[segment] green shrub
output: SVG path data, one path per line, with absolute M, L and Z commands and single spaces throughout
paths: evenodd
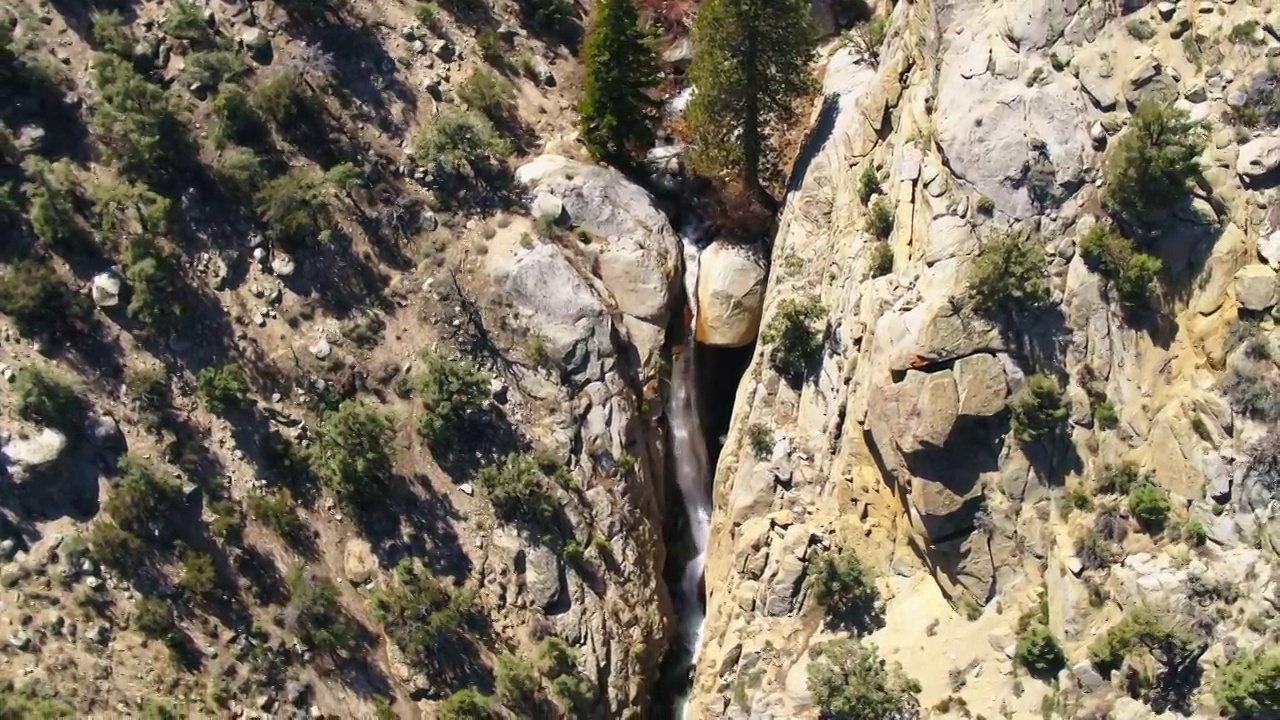
M 814 327 L 814 323 L 825 318 L 827 309 L 819 303 L 809 299 L 787 298 L 780 303 L 776 312 L 764 329 L 762 339 L 766 345 L 772 346 L 769 354 L 770 362 L 781 375 L 794 381 L 800 381 L 807 373 L 810 365 L 822 351 L 822 337 Z
M 75 387 L 60 376 L 33 366 L 18 369 L 15 386 L 17 395 L 16 410 L 20 417 L 33 423 L 56 428 L 69 434 L 78 429 L 84 418 L 85 406 Z
M 534 461 L 527 456 L 511 454 L 506 456 L 500 464 L 483 468 L 474 475 L 475 484 L 488 496 L 498 518 L 506 522 L 518 522 L 541 528 L 550 527 L 558 505 L 547 490 L 545 480 Z
M 94 62 L 94 76 L 101 98 L 92 106 L 91 123 L 95 138 L 109 161 L 116 163 L 125 175 L 154 181 L 177 167 L 189 157 L 191 149 L 190 137 L 164 90 L 149 82 L 127 61 L 111 55 L 99 55 Z
M 1111 466 L 1104 469 L 1098 479 L 1096 491 L 1101 494 L 1128 494 L 1130 490 L 1146 480 L 1136 464 L 1130 462 L 1126 462 L 1116 466 Z
M 1051 376 L 1037 374 L 1026 377 L 1025 388 L 1009 400 L 1012 433 L 1022 443 L 1036 442 L 1057 431 L 1065 425 L 1070 413 L 1070 403 L 1065 392 Z
M 1200 172 L 1199 157 L 1205 146 L 1204 132 L 1200 125 L 1190 120 L 1187 112 L 1177 107 L 1147 100 L 1135 110 L 1128 129 L 1119 139 L 1106 162 L 1104 173 L 1104 204 L 1114 212 L 1145 217 L 1185 200 L 1189 181 Z
M 1093 506 L 1093 502 L 1092 497 L 1087 489 L 1082 485 L 1074 485 L 1068 492 L 1068 498 L 1071 508 L 1076 510 L 1087 511 L 1092 510 Z
M 1140 525 L 1149 532 L 1158 532 L 1162 530 L 1168 518 L 1170 510 L 1170 503 L 1167 493 L 1152 481 L 1144 481 L 1139 483 L 1130 491 L 1128 502 L 1131 512 Z
M 136 41 L 132 31 L 122 14 L 117 11 L 94 11 L 91 16 L 91 40 L 92 46 L 121 58 L 128 59 L 132 57 Z
M 372 409 L 355 399 L 345 401 L 334 410 L 326 413 L 316 432 L 315 442 L 310 456 L 312 470 L 323 485 L 336 496 L 340 504 L 349 511 L 366 511 L 384 503 L 386 490 L 393 472 L 395 429 L 390 415 Z
M 1195 547 L 1202 547 L 1208 542 L 1208 536 L 1207 531 L 1202 522 L 1197 519 L 1190 519 L 1183 528 L 1183 537 L 1186 542 Z
M 243 55 L 233 50 L 214 50 L 192 53 L 186 59 L 186 75 L 191 82 L 204 84 L 216 89 L 222 83 L 235 81 L 249 72 L 249 67 Z
M 875 195 L 882 194 L 883 190 L 875 167 L 872 163 L 868 163 L 864 168 L 859 177 L 858 186 L 858 194 L 860 199 L 864 206 L 869 206 L 871 200 Z
M 1259 650 L 1239 653 L 1217 671 L 1214 695 L 1221 710 L 1229 717 L 1235 719 L 1277 717 L 1280 713 L 1280 652 Z
M 103 181 L 94 185 L 91 192 L 94 209 L 94 226 L 100 235 L 117 245 L 142 235 L 153 241 L 168 234 L 170 229 L 169 219 L 170 203 L 168 199 L 139 183 Z
M 1115 554 L 1107 540 L 1098 532 L 1094 529 L 1088 529 L 1075 544 L 1075 555 L 1081 561 L 1081 565 L 1084 570 L 1100 570 L 1111 566 L 1116 560 Z
M 1105 430 L 1111 430 L 1118 426 L 1119 419 L 1113 405 L 1107 401 L 1103 401 L 1096 404 L 1093 411 L 1095 421 L 1099 428 Z
M 180 555 L 181 561 L 181 568 L 178 586 L 187 593 L 195 597 L 205 597 L 210 595 L 218 585 L 218 575 L 212 556 L 186 547 Z
M 1040 306 L 1049 303 L 1050 291 L 1048 280 L 1048 259 L 1043 246 L 1037 237 L 1025 234 L 996 232 L 989 235 L 979 251 L 968 276 L 967 289 L 974 308 L 980 312 L 989 313 L 1002 309 L 1013 310 Z
M 446 451 L 452 447 L 467 417 L 481 408 L 490 395 L 490 378 L 474 364 L 465 360 L 452 360 L 443 354 L 427 351 L 422 354 L 424 369 L 418 385 L 418 392 L 423 404 L 423 411 L 417 421 L 417 433 L 436 449 Z
M 747 429 L 748 444 L 754 456 L 760 460 L 768 460 L 772 455 L 775 439 L 772 431 L 766 425 L 759 423 L 753 423 Z
M 1157 258 L 1137 250 L 1133 242 L 1119 233 L 1111 223 L 1100 222 L 1089 229 L 1081 240 L 1079 247 L 1081 255 L 1088 265 L 1098 271 L 1116 287 L 1122 305 L 1130 308 L 1146 306 L 1151 299 L 1161 264 Z
M 878 62 L 881 48 L 887 36 L 889 17 L 885 14 L 876 14 L 868 19 L 856 25 L 846 33 L 845 38 L 848 43 L 860 52 L 871 58 L 873 62 Z
M 494 672 L 495 680 L 495 695 L 503 705 L 514 710 L 529 709 L 535 704 L 539 688 L 539 681 L 531 666 L 517 655 L 510 653 L 505 653 L 498 658 Z
M 537 660 L 538 670 L 545 676 L 553 679 L 561 676 L 578 672 L 577 659 L 577 652 L 562 638 L 555 635 L 550 635 L 540 641 L 537 647 Z
M 1047 679 L 1054 677 L 1065 666 L 1066 658 L 1064 653 L 1051 631 L 1044 623 L 1036 621 L 1030 624 L 1019 636 L 1016 647 L 1015 660 L 1034 676 Z
M 47 264 L 25 259 L 17 262 L 0 279 L 0 311 L 12 318 L 19 333 L 28 338 L 59 337 L 69 334 L 78 322 L 87 321 L 89 310 L 83 298 L 70 290 Z
M 131 456 L 126 456 L 120 460 L 120 476 L 109 493 L 103 507 L 108 517 L 121 529 L 145 540 L 156 537 L 163 531 L 167 522 L 181 506 L 183 501 L 181 488 L 174 482 L 156 474 L 153 468 L 143 461 Z
M 250 515 L 267 527 L 278 536 L 292 544 L 297 544 L 305 538 L 306 525 L 298 515 L 290 494 L 282 488 L 248 496 L 247 507 Z
M 881 277 L 889 274 L 893 271 L 894 261 L 894 252 L 892 246 L 886 242 L 880 242 L 875 245 L 872 252 L 870 263 L 869 274 L 871 278 Z
M 426 28 L 434 28 L 437 19 L 439 11 L 437 6 L 432 2 L 420 2 L 415 6 L 414 13 L 415 19 Z
M 335 654 L 349 648 L 358 636 L 358 627 L 339 602 L 337 589 L 331 580 L 312 571 L 295 568 L 286 578 L 289 600 L 285 615 L 290 628 L 304 645 L 324 653 Z
M 214 118 L 213 135 L 220 144 L 231 142 L 246 144 L 259 144 L 267 134 L 264 118 L 248 95 L 239 87 L 231 86 L 222 89 L 212 103 L 212 107 Z
M 300 167 L 290 169 L 287 173 L 268 182 L 255 194 L 254 205 L 272 237 L 289 246 L 311 245 L 318 241 L 323 243 L 327 237 L 331 222 L 325 199 L 325 183 L 323 177 L 309 168 Z
M 51 248 L 65 249 L 68 243 L 79 236 L 82 231 L 79 221 L 76 206 L 80 193 L 75 174 L 68 162 L 49 163 L 42 160 L 33 159 L 23 163 L 30 181 L 23 185 L 23 192 L 28 202 L 30 223 L 35 234 L 42 243 Z
M 919 714 L 917 695 L 921 689 L 919 683 L 904 674 L 899 664 L 887 665 L 873 645 L 864 646 L 852 639 L 839 639 L 815 648 L 815 657 L 808 667 L 808 688 L 823 717 L 847 720 L 881 720 L 917 718 Z
M 160 25 L 163 32 L 172 37 L 185 40 L 197 44 L 203 44 L 211 41 L 212 37 L 210 30 L 205 21 L 201 7 L 187 0 L 175 0 L 167 6 L 168 10 L 167 15 Z
M 123 574 L 127 574 L 133 571 L 145 549 L 141 540 L 110 522 L 98 521 L 92 525 L 88 535 L 89 549 L 89 557 L 97 564 Z
M 493 159 L 505 158 L 511 154 L 512 147 L 509 141 L 499 133 L 488 118 L 478 112 L 444 108 L 430 121 L 419 134 L 416 140 L 414 158 L 417 163 L 440 173 L 456 176 L 474 172 Z
M 879 240 L 886 240 L 892 232 L 894 224 L 894 211 L 887 199 L 882 198 L 875 201 L 870 207 L 867 219 L 867 230 Z
M 212 516 L 209 526 L 210 531 L 213 536 L 226 542 L 238 542 L 243 532 L 244 518 L 239 506 L 233 501 L 226 499 L 219 499 L 209 503 L 208 508 Z
M 492 703 L 489 697 L 473 689 L 468 688 L 452 693 L 440 706 L 437 717 L 441 720 L 490 720 L 494 717 Z
M 124 275 L 131 292 L 131 298 L 126 310 L 129 317 L 147 326 L 160 327 L 174 324 L 182 317 L 183 309 L 178 283 L 179 271 L 171 254 L 165 250 L 151 237 L 139 235 L 132 238 L 127 243 L 122 260 Z
M 515 90 L 510 82 L 488 69 L 478 68 L 459 87 L 458 96 L 470 109 L 480 112 L 496 125 L 508 124 L 515 113 Z
M 1235 24 L 1230 31 L 1228 35 L 1228 40 L 1234 44 L 1252 46 L 1260 46 L 1265 45 L 1265 41 L 1258 36 L 1259 22 L 1252 19 Z
M 829 617 L 837 624 L 850 625 L 858 629 L 867 629 L 870 621 L 877 613 L 878 594 L 872 577 L 856 553 L 849 549 L 838 553 L 826 553 L 819 558 L 813 571 L 813 584 L 815 599 L 826 608 Z
M 47 697 L 36 694 L 27 688 L 14 688 L 11 683 L 2 683 L 0 687 L 0 716 L 8 720 L 21 720 L 29 718 L 41 720 L 71 720 L 79 716 L 72 706 L 55 697 Z M 8 31 L 6 25 L 0 32 Z
M 1134 653 L 1158 651 L 1166 658 L 1187 657 L 1188 651 L 1197 644 L 1197 639 L 1189 629 L 1176 625 L 1171 618 L 1144 606 L 1139 606 L 1127 612 L 1120 622 L 1111 628 L 1089 648 L 1090 657 L 1099 671 L 1109 673 L 1121 667 L 1125 659 Z
M 233 363 L 223 365 L 206 367 L 197 374 L 197 391 L 212 412 L 221 413 L 233 408 L 243 407 L 247 403 L 250 390 L 239 366 Z
M 413 664 L 431 669 L 449 665 L 437 656 L 443 652 L 457 653 L 468 641 L 464 632 L 474 616 L 476 597 L 474 588 L 451 589 L 415 561 L 405 559 L 396 566 L 393 581 L 387 589 L 376 593 L 370 599 L 369 607 L 374 618 L 383 628 L 387 635 Z
M 322 122 L 325 116 L 323 103 L 308 86 L 300 69 L 290 67 L 272 74 L 255 88 L 252 101 L 254 108 L 284 134 L 295 135 L 299 129 L 309 129 Z
M 252 198 L 261 187 L 265 177 L 265 173 L 257 153 L 251 149 L 244 147 L 233 147 L 224 152 L 219 158 L 215 167 L 215 173 L 220 183 L 232 194 L 241 198 Z
M 167 641 L 179 632 L 177 624 L 171 605 L 166 601 L 159 598 L 147 596 L 141 598 L 137 601 L 132 619 L 132 625 L 145 636 L 151 639 Z

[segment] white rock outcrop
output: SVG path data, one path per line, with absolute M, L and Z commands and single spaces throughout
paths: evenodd
M 718 241 L 710 244 L 699 256 L 697 287 L 697 318 L 696 339 L 703 344 L 724 347 L 739 347 L 747 345 L 755 340 L 759 330 L 767 276 L 763 260 L 757 252 Z

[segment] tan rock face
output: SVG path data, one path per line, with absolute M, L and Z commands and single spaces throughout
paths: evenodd
M 701 253 L 698 268 L 697 300 L 698 316 L 696 340 L 704 344 L 723 347 L 742 347 L 754 341 L 759 331 L 767 275 L 762 259 L 748 249 L 736 247 L 722 242 L 713 242 Z
M 1229 93 L 1221 72 L 1206 77 L 1186 55 L 1175 31 L 1197 6 L 1180 4 L 1165 15 L 1152 4 L 1118 19 L 1093 3 L 999 1 L 980 8 L 957 2 L 898 3 L 877 67 L 841 49 L 828 60 L 824 92 L 837 109 L 830 132 L 806 160 L 780 220 L 762 322 L 785 297 L 814 296 L 827 308 L 830 333 L 820 365 L 798 390 L 778 381 L 760 347 L 739 387 L 731 428 L 717 467 L 703 658 L 696 671 L 691 715 L 712 718 L 814 718 L 820 713 L 804 683 L 814 647 L 832 636 L 802 582 L 822 548 L 853 548 L 875 570 L 887 602 L 886 626 L 870 638 L 889 660 L 900 660 L 921 683 L 923 708 L 957 693 L 976 716 L 1034 716 L 1046 691 L 1028 682 L 1013 690 L 1017 619 L 1048 593 L 1050 628 L 1067 653 L 1078 682 L 1068 693 L 1106 702 L 1117 691 L 1083 662 L 1089 642 L 1138 597 L 1174 602 L 1185 578 L 1163 581 L 1187 549 L 1172 533 L 1152 538 L 1130 524 L 1128 553 L 1148 549 L 1160 559 L 1089 570 L 1076 553 L 1103 508 L 1125 513 L 1125 497 L 1098 495 L 1096 479 L 1106 466 L 1132 461 L 1168 491 L 1177 520 L 1201 513 L 1226 548 L 1270 522 L 1242 501 L 1231 471 L 1250 439 L 1265 430 L 1233 414 L 1216 389 L 1237 304 L 1263 312 L 1280 300 L 1271 268 L 1253 265 L 1257 241 L 1280 225 L 1272 196 L 1240 181 L 1234 139 L 1206 153 L 1206 178 L 1216 203 L 1194 201 L 1200 219 L 1175 222 L 1152 248 L 1164 265 L 1159 331 L 1122 312 L 1112 283 L 1079 257 L 1077 241 L 1101 217 L 1097 188 L 1107 144 L 1126 131 L 1130 100 L 1197 93 L 1196 116 L 1213 124 Z M 989 235 L 1015 225 L 1044 241 L 1053 300 L 1050 308 L 1013 317 L 983 317 L 967 307 L 969 267 Z M 1059 439 L 1025 446 L 1009 436 L 1009 392 L 1036 371 L 1055 374 L 1076 406 Z M 857 196 L 857 178 L 873 166 L 894 209 L 894 271 L 868 279 L 866 269 L 877 242 L 865 233 L 867 209 Z M 1236 23 L 1261 17 L 1258 8 L 1235 2 L 1196 29 L 1222 41 Z M 772 427 L 785 453 L 766 462 L 754 458 L 745 431 L 756 422 Z M 1224 61 L 1240 79 L 1258 70 L 1261 59 L 1241 56 Z M 1066 489 L 1078 486 L 1095 505 L 1091 511 L 1067 506 Z M 1137 41 L 1125 26 L 1131 20 L 1151 23 L 1155 37 Z M 958 691 L 952 680 L 967 667 L 983 667 Z M 1115 424 L 1099 422 L 1104 403 L 1116 412 Z M 1150 589 L 1139 580 L 1147 567 L 1159 578 Z M 1262 639 L 1233 624 L 1252 648 Z M 1203 664 L 1208 671 L 1222 660 L 1212 649 Z M 1097 607 L 1100 584 L 1110 593 Z

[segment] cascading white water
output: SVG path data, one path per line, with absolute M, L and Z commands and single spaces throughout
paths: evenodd
M 671 434 L 675 478 L 680 491 L 690 530 L 693 554 L 682 573 L 679 589 L 682 609 L 678 627 L 679 641 L 687 649 L 689 667 L 696 663 L 701 647 L 702 632 L 705 615 L 701 591 L 711 520 L 711 498 L 707 449 L 699 418 L 696 388 L 697 384 L 694 345 L 694 329 L 696 325 L 696 280 L 698 272 L 698 249 L 695 243 L 699 229 L 695 226 L 694 231 L 682 233 L 685 240 L 685 283 L 692 319 L 686 343 L 675 358 L 671 376 L 671 388 L 667 409 Z M 675 699 L 675 713 L 678 718 L 685 718 L 685 697 Z

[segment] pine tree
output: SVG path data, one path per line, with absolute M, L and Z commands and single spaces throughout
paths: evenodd
M 657 83 L 656 55 L 645 32 L 641 29 L 637 10 L 632 0 L 600 0 L 595 21 L 585 42 L 584 51 L 586 75 L 584 96 L 580 106 L 581 132 L 587 148 L 596 159 L 620 165 L 631 164 L 633 148 L 646 147 L 653 141 L 652 123 L 655 115 L 655 102 L 645 93 Z
M 706 173 L 738 172 L 747 190 L 773 205 L 761 181 L 778 170 L 777 134 L 798 120 L 798 101 L 817 88 L 811 64 L 816 47 L 816 35 L 808 0 L 706 0 L 698 13 L 694 29 L 695 54 L 689 73 L 695 91 L 688 110 L 688 121 L 694 139 L 692 161 L 696 169 Z

